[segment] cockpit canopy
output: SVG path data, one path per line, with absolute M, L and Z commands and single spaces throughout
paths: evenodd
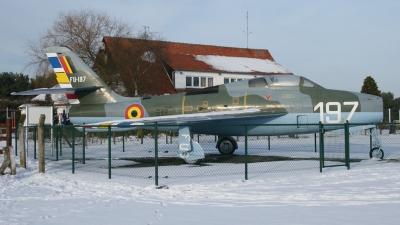
M 268 75 L 270 76 L 259 77 L 249 80 L 248 83 L 250 88 L 261 88 L 263 87 L 268 88 L 269 86 L 273 88 L 276 87 L 295 87 L 299 86 L 304 87 L 321 87 L 321 86 L 303 77 L 294 75 Z

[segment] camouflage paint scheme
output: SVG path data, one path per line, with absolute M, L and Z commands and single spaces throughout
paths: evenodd
M 326 89 L 304 78 L 293 75 L 268 75 L 258 79 L 265 79 L 267 85 L 254 84 L 249 86 L 249 80 L 240 81 L 190 92 L 170 95 L 159 96 L 146 99 L 122 97 L 113 92 L 83 61 L 67 48 L 63 47 L 49 47 L 46 52 L 55 53 L 59 56 L 65 56 L 73 72 L 67 76 L 73 88 L 98 87 L 103 87 L 95 91 L 85 90 L 79 91 L 75 93 L 81 104 L 71 106 L 70 118 L 79 124 L 98 122 L 113 119 L 126 119 L 123 112 L 130 104 L 135 103 L 143 105 L 146 117 L 182 114 L 190 114 L 216 111 L 237 110 L 252 108 L 260 109 L 261 114 L 307 114 L 311 119 L 313 114 L 320 114 L 313 108 L 319 103 L 338 102 L 342 103 L 357 101 L 359 104 L 355 112 L 372 113 L 377 115 L 370 118 L 353 117 L 351 122 L 379 122 L 382 118 L 382 101 L 380 97 L 357 93 Z M 352 105 L 342 105 L 341 110 L 343 114 L 350 113 Z M 294 81 L 288 85 L 278 83 L 281 77 L 285 77 L 284 82 Z M 290 124 L 297 123 L 296 119 L 284 123 Z M 318 123 L 320 120 L 309 120 L 308 123 Z M 90 119 L 97 116 L 99 119 Z M 290 77 L 295 77 L 292 81 Z M 84 80 L 80 79 L 85 76 Z
M 124 120 L 129 119 L 133 121 L 141 118 L 189 114 L 198 115 L 209 112 L 237 111 L 247 109 L 259 109 L 257 113 L 246 114 L 237 113 L 241 116 L 224 119 L 218 117 L 219 121 L 226 120 L 226 123 L 271 124 L 293 124 L 318 123 L 321 119 L 321 108 L 315 108 L 318 104 L 322 104 L 323 111 L 322 122 L 326 124 L 328 118 L 341 124 L 345 122 L 355 105 L 344 105 L 345 102 L 357 102 L 358 104 L 349 122 L 354 123 L 372 123 L 381 121 L 383 114 L 383 105 L 381 97 L 353 92 L 326 89 L 301 76 L 291 75 L 269 75 L 202 89 L 185 93 L 158 96 L 145 99 L 132 97 L 122 97 L 114 92 L 74 53 L 66 47 L 48 47 L 45 52 L 55 54 L 59 57 L 64 56 L 70 68 L 70 73 L 66 75 L 71 88 L 81 88 L 81 90 L 75 90 L 74 93 L 79 101 L 78 104 L 71 104 L 69 115 L 71 122 L 75 124 L 85 124 L 100 123 L 105 121 Z M 125 115 L 126 110 L 132 103 L 142 108 L 139 118 L 136 110 L 131 111 L 129 115 Z M 185 121 L 195 123 L 196 119 Z M 57 81 L 62 81 L 57 74 Z M 337 114 L 338 106 L 341 110 Z M 336 103 L 330 104 L 327 108 L 327 103 Z M 57 66 L 52 63 L 53 67 Z
M 326 89 L 301 76 L 291 75 L 270 75 L 260 76 L 255 78 L 197 90 L 190 92 L 152 97 L 146 99 L 120 96 L 114 92 L 74 53 L 66 47 L 48 47 L 46 52 L 56 74 L 60 87 L 64 88 L 71 105 L 69 112 L 70 121 L 75 124 L 90 124 L 94 126 L 114 125 L 145 124 L 162 123 L 179 125 L 186 124 L 209 124 L 209 126 L 193 126 L 188 132 L 219 135 L 221 140 L 226 136 L 244 135 L 244 127 L 229 129 L 218 125 L 248 124 L 248 135 L 276 135 L 310 133 L 319 132 L 314 126 L 302 125 L 314 123 L 343 124 L 347 119 L 351 123 L 374 123 L 382 120 L 383 112 L 382 98 L 376 96 L 352 92 Z M 297 124 L 297 128 L 289 127 L 271 127 L 267 128 L 258 125 L 266 125 L 268 124 Z M 181 129 L 181 126 L 167 128 L 173 130 Z M 339 129 L 334 126 L 330 126 L 325 129 Z M 47 93 L 53 93 L 57 91 L 49 89 Z M 28 94 L 34 91 L 18 94 Z

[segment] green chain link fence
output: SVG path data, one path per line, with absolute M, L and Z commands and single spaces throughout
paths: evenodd
M 231 155 L 221 155 L 216 148 L 218 137 L 213 135 L 193 134 L 192 140 L 199 142 L 205 153 L 205 157 L 199 165 L 185 163 L 178 155 L 178 132 L 161 131 L 171 129 L 176 125 L 136 126 L 134 130 L 123 132 L 112 132 L 112 127 L 104 127 L 104 132 L 92 132 L 86 133 L 85 127 L 73 126 L 45 126 L 45 150 L 46 166 L 50 166 L 70 170 L 74 173 L 80 171 L 102 173 L 109 177 L 116 176 L 124 176 L 148 179 L 154 179 L 157 186 L 159 179 L 179 179 L 191 177 L 199 177 L 241 174 L 247 179 L 249 174 L 255 175 L 268 172 L 290 171 L 310 169 L 318 169 L 322 172 L 323 168 L 333 166 L 353 167 L 400 160 L 400 141 L 394 124 L 377 124 L 385 156 L 383 160 L 370 158 L 370 151 L 372 144 L 370 130 L 364 130 L 351 133 L 345 123 L 343 127 L 343 135 L 338 135 L 336 131 L 324 132 L 329 125 L 321 124 L 305 124 L 301 126 L 295 125 L 259 125 L 257 129 L 279 132 L 281 129 L 297 131 L 302 128 L 320 130 L 318 133 L 307 134 L 272 136 L 233 136 L 239 148 Z M 37 158 L 37 127 L 25 127 L 24 133 L 27 138 L 26 148 L 28 157 Z M 203 126 L 209 129 L 242 129 L 246 131 L 253 129 L 244 124 L 234 124 L 222 127 L 214 124 L 191 125 L 192 126 Z M 19 147 L 15 136 L 16 155 Z M 358 126 L 367 124 L 357 124 Z

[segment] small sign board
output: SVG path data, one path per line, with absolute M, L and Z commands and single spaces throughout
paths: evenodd
M 26 106 L 26 119 L 24 125 L 25 126 L 38 125 L 40 116 L 42 114 L 46 115 L 45 116 L 45 120 L 44 124 L 51 125 L 53 125 L 53 106 Z

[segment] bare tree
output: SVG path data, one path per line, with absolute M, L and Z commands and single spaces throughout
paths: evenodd
M 81 57 L 85 63 L 95 68 L 99 74 L 105 74 L 107 73 L 100 71 L 104 69 L 96 57 L 102 42 L 101 43 L 103 36 L 128 37 L 133 37 L 133 26 L 127 23 L 109 16 L 104 12 L 99 12 L 92 10 L 81 10 L 78 11 L 60 12 L 52 27 L 42 34 L 37 41 L 28 40 L 27 45 L 27 53 L 31 59 L 25 67 L 34 67 L 37 74 L 46 74 L 49 67 L 49 63 L 43 49 L 49 46 L 67 46 Z
M 46 73 L 42 75 L 37 74 L 36 77 L 30 79 L 30 81 L 32 85 L 33 88 L 51 88 L 58 84 L 56 77 L 53 72 L 49 73 Z
M 115 38 L 111 41 L 107 42 L 108 54 L 112 53 L 111 55 L 113 63 L 115 67 L 114 70 L 116 73 L 114 77 L 119 77 L 125 89 L 126 96 L 139 96 L 145 94 L 147 94 L 146 91 L 152 84 L 150 77 L 152 76 L 152 72 L 151 68 L 158 66 L 162 66 L 163 61 L 167 60 L 167 56 L 165 52 L 166 45 L 162 38 L 144 30 L 138 34 L 138 38 L 133 39 L 121 38 Z M 143 82 L 145 78 L 147 82 Z

